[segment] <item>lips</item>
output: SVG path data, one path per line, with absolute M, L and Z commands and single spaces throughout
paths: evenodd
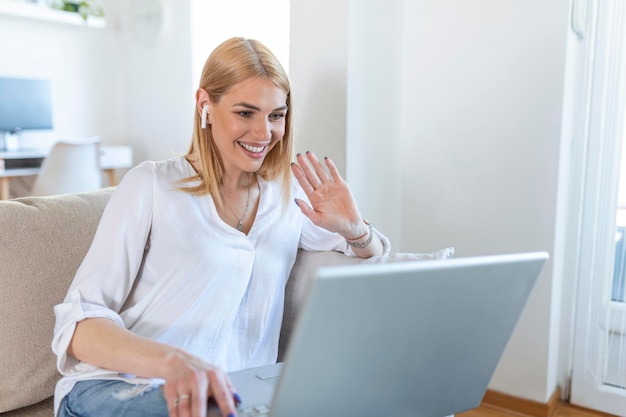
M 241 142 L 237 142 L 240 146 L 249 152 L 254 153 L 260 153 L 264 151 L 267 147 L 267 145 L 255 146 Z

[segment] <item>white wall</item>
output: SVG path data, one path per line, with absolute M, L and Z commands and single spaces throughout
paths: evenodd
M 409 233 L 402 237 L 402 247 L 412 250 L 427 241 L 439 246 L 454 245 L 459 256 L 520 251 L 545 250 L 554 254 L 561 122 L 568 16 L 568 1 L 472 1 L 406 1 L 405 23 L 404 100 L 403 153 L 405 208 L 412 216 L 404 217 Z M 554 305 L 552 269 L 549 263 L 538 283 L 491 384 L 492 388 L 545 402 L 555 388 L 557 360 L 550 350 L 551 337 L 560 330 L 551 322 L 559 307 Z
M 338 13 L 328 14 L 328 5 L 292 2 L 291 69 L 295 88 L 309 88 L 311 100 L 303 117 L 314 115 L 312 121 L 298 123 L 299 140 L 315 137 L 315 149 L 328 149 L 340 156 L 346 151 L 347 178 L 361 201 L 365 201 L 369 213 L 386 213 L 385 231 L 392 235 L 396 251 L 427 251 L 454 245 L 459 256 L 534 250 L 554 251 L 555 243 L 562 105 L 569 1 L 505 1 L 481 0 L 470 2 L 459 0 L 354 1 L 332 2 Z M 489 388 L 545 403 L 555 389 L 562 370 L 558 370 L 559 292 L 550 263 L 542 274 Z M 323 113 L 322 124 L 336 127 L 332 134 L 320 135 L 319 111 L 347 105 L 347 139 L 340 134 L 343 112 Z M 328 79 L 344 79 L 345 69 L 339 57 L 349 61 L 347 90 L 336 82 L 333 89 L 320 87 L 318 72 Z M 320 39 L 324 49 L 312 40 L 311 33 L 318 35 L 320 26 L 326 28 Z M 324 36 L 335 28 L 338 33 L 331 42 Z M 358 14 L 368 22 L 353 20 Z
M 0 76 L 50 79 L 51 85 L 54 131 L 26 131 L 21 134 L 21 144 L 27 147 L 41 144 L 46 148 L 60 138 L 77 138 L 99 134 L 107 144 L 124 143 L 123 100 L 121 86 L 122 70 L 119 40 L 115 31 L 63 24 L 0 14 Z
M 292 87 L 292 114 L 294 118 L 294 133 L 297 152 L 313 151 L 320 157 L 327 156 L 332 158 L 341 173 L 345 175 L 346 163 L 346 151 L 345 140 L 346 128 L 348 17 L 348 1 L 319 0 L 319 1 L 291 1 L 290 44 L 290 79 Z
M 223 41 L 231 37 L 240 36 L 259 40 L 269 48 L 276 56 L 287 72 L 289 68 L 289 0 L 230 0 L 226 2 L 199 0 L 191 0 L 193 77 L 196 86 L 205 62 L 211 52 Z
M 402 68 L 402 16 L 403 10 L 402 1 L 349 1 L 348 31 L 347 130 L 346 144 L 347 160 L 346 177 L 358 202 L 362 215 L 388 236 L 393 243 L 392 250 L 399 251 L 403 229 L 402 166 L 398 162 L 401 157 L 401 122 Z M 427 243 L 419 249 L 424 252 L 435 249 Z M 392 206 L 395 214 L 390 216 L 388 211 Z
M 148 3 L 122 0 L 108 0 L 115 2 L 118 19 L 120 23 L 118 30 L 122 41 L 119 46 L 122 50 L 124 111 L 125 121 L 125 141 L 133 146 L 136 161 L 164 159 L 187 151 L 191 138 L 194 104 L 195 83 L 192 77 L 191 34 L 190 1 L 156 0 L 157 8 L 152 10 L 153 15 L 150 8 L 143 8 Z

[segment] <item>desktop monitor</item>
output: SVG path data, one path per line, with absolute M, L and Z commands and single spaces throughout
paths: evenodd
M 22 130 L 52 129 L 51 100 L 50 84 L 49 80 L 18 78 L 0 78 L 0 151 L 5 147 L 6 134 L 14 134 Z

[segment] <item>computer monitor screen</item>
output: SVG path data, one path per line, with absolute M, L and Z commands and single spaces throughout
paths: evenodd
M 52 129 L 51 99 L 50 84 L 48 80 L 15 78 L 0 78 L 0 132 L 14 132 L 22 130 L 48 129 Z

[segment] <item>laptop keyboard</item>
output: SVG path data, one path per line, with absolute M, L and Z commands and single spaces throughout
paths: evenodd
M 270 405 L 258 405 L 253 407 L 243 407 L 238 410 L 238 417 L 259 417 L 268 416 L 270 411 Z M 444 417 L 456 417 L 452 414 Z
M 243 407 L 238 410 L 238 417 L 258 417 L 265 416 L 269 415 L 270 409 L 270 405 L 258 405 L 251 407 Z

